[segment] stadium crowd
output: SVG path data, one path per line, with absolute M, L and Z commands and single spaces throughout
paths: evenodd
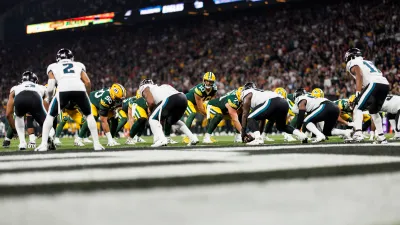
M 109 87 L 112 82 L 118 81 L 126 87 L 130 96 L 136 91 L 139 81 L 145 77 L 151 78 L 160 83 L 167 83 L 186 91 L 200 81 L 202 74 L 206 71 L 212 71 L 216 74 L 220 96 L 248 81 L 255 81 L 260 88 L 273 89 L 280 86 L 284 87 L 290 92 L 300 87 L 304 87 L 308 90 L 317 87 L 322 88 L 327 96 L 333 99 L 347 97 L 350 93 L 354 93 L 354 79 L 346 73 L 343 57 L 346 50 L 354 46 L 362 49 L 366 58 L 374 61 L 390 82 L 392 94 L 400 94 L 399 80 L 400 76 L 400 10 L 399 1 L 370 1 L 367 5 L 351 2 L 320 6 L 293 8 L 289 5 L 260 12 L 249 12 L 219 15 L 202 18 L 189 18 L 179 21 L 144 24 L 132 27 L 100 28 L 85 32 L 65 32 L 44 38 L 30 38 L 28 41 L 2 44 L 0 48 L 1 94 L 4 103 L 7 99 L 10 88 L 18 82 L 23 71 L 30 69 L 38 74 L 42 83 L 46 82 L 45 76 L 47 66 L 55 60 L 55 52 L 64 46 L 73 50 L 77 61 L 82 61 L 86 66 L 95 88 Z

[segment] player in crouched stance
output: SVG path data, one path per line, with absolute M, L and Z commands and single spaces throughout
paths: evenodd
M 38 78 L 35 74 L 29 71 L 25 71 L 22 76 L 22 83 L 18 85 L 13 87 L 10 92 L 9 99 L 7 104 L 6 115 L 11 127 L 16 129 L 20 142 L 19 146 L 19 150 L 24 150 L 28 147 L 25 139 L 25 122 L 24 117 L 27 113 L 31 114 L 34 119 L 42 126 L 45 120 L 46 116 L 46 111 L 44 105 L 44 100 L 47 96 L 45 87 L 37 84 Z M 15 109 L 15 123 L 14 125 L 13 113 Z
M 326 136 L 331 136 L 333 135 L 338 136 L 342 135 L 349 139 L 351 135 L 351 130 L 334 129 L 334 125 L 335 126 L 340 113 L 340 111 L 337 105 L 325 98 L 316 98 L 310 95 L 303 89 L 297 89 L 294 95 L 295 100 L 295 104 L 298 108 L 298 115 L 296 127 L 299 129 L 304 125 L 309 131 L 316 135 L 316 139 L 312 142 L 315 143 L 320 142 L 326 140 Z M 325 122 L 323 124 L 322 132 L 318 129 L 316 125 L 321 122 Z M 305 117 L 306 112 L 307 116 Z
M 183 93 L 179 92 L 170 85 L 155 85 L 151 79 L 145 79 L 140 83 L 139 92 L 140 96 L 143 96 L 146 101 L 149 108 L 152 113 L 149 117 L 149 124 L 154 136 L 154 143 L 152 147 L 166 146 L 168 144 L 168 140 L 163 131 L 162 123 L 164 123 L 164 129 L 170 131 L 173 124 L 177 125 L 179 130 L 189 137 L 190 141 L 189 145 L 196 145 L 199 141 L 197 138 L 180 119 L 184 114 L 188 104 L 185 96 Z
M 70 102 L 74 102 L 79 107 L 86 119 L 93 138 L 94 150 L 104 150 L 104 148 L 99 141 L 96 123 L 91 111 L 91 107 L 88 95 L 91 89 L 91 84 L 86 72 L 85 66 L 79 62 L 74 62 L 74 57 L 71 51 L 67 49 L 62 49 L 57 52 L 56 60 L 57 62 L 52 64 L 48 67 L 47 72 L 49 78 L 47 90 L 51 99 L 57 81 L 58 87 L 58 92 L 51 102 L 49 107 L 49 111 L 43 125 L 42 140 L 41 145 L 34 151 L 47 151 L 48 149 L 47 143 L 49 136 L 49 132 L 55 118 Z
M 242 106 L 243 110 L 242 117 L 242 130 L 241 134 L 243 142 L 249 142 L 248 145 L 257 145 L 265 143 L 260 135 L 256 136 L 255 139 L 250 142 L 251 138 L 249 139 L 247 132 L 246 134 L 247 120 L 250 119 L 254 119 L 259 121 L 259 132 L 262 133 L 264 129 L 265 124 L 265 120 L 268 119 L 272 123 L 276 123 L 276 127 L 279 131 L 288 133 L 289 134 L 294 134 L 300 140 L 306 140 L 306 135 L 297 129 L 295 129 L 291 126 L 286 124 L 287 115 L 289 110 L 288 102 L 275 92 L 256 89 L 254 83 L 247 83 L 244 87 L 241 96 Z M 253 111 L 250 114 L 250 109 Z

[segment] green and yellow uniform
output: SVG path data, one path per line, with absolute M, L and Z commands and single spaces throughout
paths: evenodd
M 144 118 L 148 119 L 148 106 L 146 100 L 142 97 L 140 98 L 138 98 L 133 104 L 132 109 L 134 110 L 133 113 L 134 119 L 137 120 L 140 118 Z
M 206 111 L 207 113 L 207 117 L 208 119 L 213 118 L 216 114 L 220 114 L 224 116 L 229 114 L 226 105 L 227 104 L 231 107 L 236 110 L 240 108 L 240 103 L 236 96 L 236 91 L 238 90 L 234 90 L 219 98 L 213 99 L 208 102 Z
M 217 85 L 216 87 L 215 83 L 209 91 L 207 91 L 205 86 L 204 83 L 200 83 L 191 89 L 189 91 L 186 95 L 186 97 L 188 100 L 188 106 L 186 111 L 186 115 L 189 115 L 193 113 L 197 113 L 197 107 L 198 107 L 195 100 L 195 95 L 199 96 L 204 101 L 208 101 L 215 97 L 217 93 Z
M 122 104 L 113 100 L 110 95 L 110 90 L 107 88 L 105 88 L 100 90 L 91 92 L 89 97 L 91 102 L 91 105 L 92 113 L 94 117 L 103 116 L 110 118 L 114 115 L 113 114 L 112 110 Z
M 77 105 L 72 105 L 70 102 L 64 109 L 62 113 L 61 115 L 60 113 L 60 121 L 56 129 L 56 132 L 55 137 L 60 137 L 61 134 L 64 129 L 68 129 L 67 122 L 73 123 L 74 121 L 76 124 L 75 128 L 79 129 L 86 121 Z
M 352 116 L 353 110 L 351 109 L 349 99 L 340 99 L 333 102 L 338 106 L 341 111 L 340 117 L 344 120 L 348 122 L 352 122 Z M 363 123 L 366 123 L 370 121 L 371 120 L 371 116 L 367 113 L 364 113 L 363 116 Z
M 219 98 L 213 99 L 208 102 L 206 109 L 207 115 L 207 119 L 211 121 L 209 122 L 208 126 L 207 131 L 208 134 L 212 134 L 216 128 L 223 120 L 224 119 L 230 119 L 229 113 L 228 109 L 226 105 L 227 104 L 231 107 L 236 110 L 238 110 L 241 106 L 238 98 L 237 97 L 237 89 L 236 89 Z

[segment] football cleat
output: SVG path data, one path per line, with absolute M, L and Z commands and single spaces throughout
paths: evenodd
M 3 143 L 2 147 L 3 146 L 5 148 L 9 148 L 11 143 L 10 140 L 4 140 Z
M 52 150 L 50 151 L 56 150 L 56 145 L 54 143 L 53 139 L 50 137 L 49 136 L 48 143 L 48 150 Z
M 168 142 L 167 138 L 162 138 L 158 140 L 153 144 L 152 143 L 151 147 L 156 147 L 167 146 Z
M 378 135 L 380 136 L 376 137 L 375 141 L 372 143 L 377 144 L 388 144 L 388 142 L 385 136 L 383 135 Z
M 206 134 L 203 139 L 203 142 L 201 143 L 210 144 L 215 143 L 216 142 L 214 138 L 214 141 L 213 138 L 209 135 Z
M 61 146 L 62 144 L 62 143 L 59 138 L 56 137 L 54 140 L 54 144 L 57 146 Z
M 20 143 L 19 146 L 19 150 L 26 150 L 27 148 L 27 144 L 25 143 Z
M 94 150 L 97 151 L 105 150 L 105 149 L 99 142 L 98 144 L 94 144 Z
M 355 142 L 362 142 L 364 139 L 364 135 L 359 131 L 357 132 L 355 132 L 352 137 L 354 143 Z
M 92 143 L 92 141 L 88 138 L 84 138 L 83 141 L 83 143 Z
M 126 142 L 125 143 L 125 144 L 130 145 L 135 145 L 136 143 L 136 141 L 132 138 L 128 138 Z
M 263 141 L 270 142 L 276 141 L 275 140 L 268 137 L 269 136 L 264 136 L 263 139 Z
M 82 147 L 86 145 L 82 142 L 82 139 L 78 137 L 78 139 L 77 137 L 74 141 L 74 146 Z
M 176 144 L 179 142 L 174 141 L 172 138 L 168 137 L 167 136 L 168 144 Z
M 34 142 L 29 142 L 28 144 L 28 148 L 34 148 L 32 149 L 36 148 L 36 143 Z
M 48 149 L 48 148 L 47 144 L 43 144 L 43 142 L 40 146 L 39 144 L 39 148 L 38 146 L 34 151 L 47 151 Z
M 392 137 L 389 140 L 400 140 L 400 135 L 396 135 Z M 3 144 L 3 147 L 4 147 L 4 144 Z M 3 142 L 4 143 L 4 142 Z
M 242 143 L 243 141 L 242 140 L 240 132 L 239 134 L 236 134 L 234 138 L 234 143 Z
M 285 135 L 284 136 L 284 141 L 287 142 L 292 142 L 296 141 L 295 137 L 294 139 L 292 135 L 288 134 L 287 134 Z M 304 139 L 307 137 L 305 135 L 305 138 L 301 138 Z
M 189 146 L 193 146 L 198 144 L 199 142 L 198 138 L 195 136 L 194 135 L 193 139 L 191 139 L 190 143 L 186 145 Z
M 250 142 L 246 143 L 246 145 L 253 146 L 257 145 L 261 145 L 264 144 L 264 141 L 262 137 L 258 137 L 260 138 L 257 138 Z
M 182 142 L 186 144 L 189 144 L 190 142 L 190 138 L 186 136 L 184 138 L 183 136 Z
M 319 136 L 318 138 L 318 136 L 311 142 L 313 143 L 317 143 L 322 142 L 326 140 L 326 137 L 324 136 Z

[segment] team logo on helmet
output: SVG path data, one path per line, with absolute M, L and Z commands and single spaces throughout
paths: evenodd
M 324 94 L 323 90 L 319 88 L 316 88 L 312 90 L 311 95 L 316 98 L 324 98 Z

